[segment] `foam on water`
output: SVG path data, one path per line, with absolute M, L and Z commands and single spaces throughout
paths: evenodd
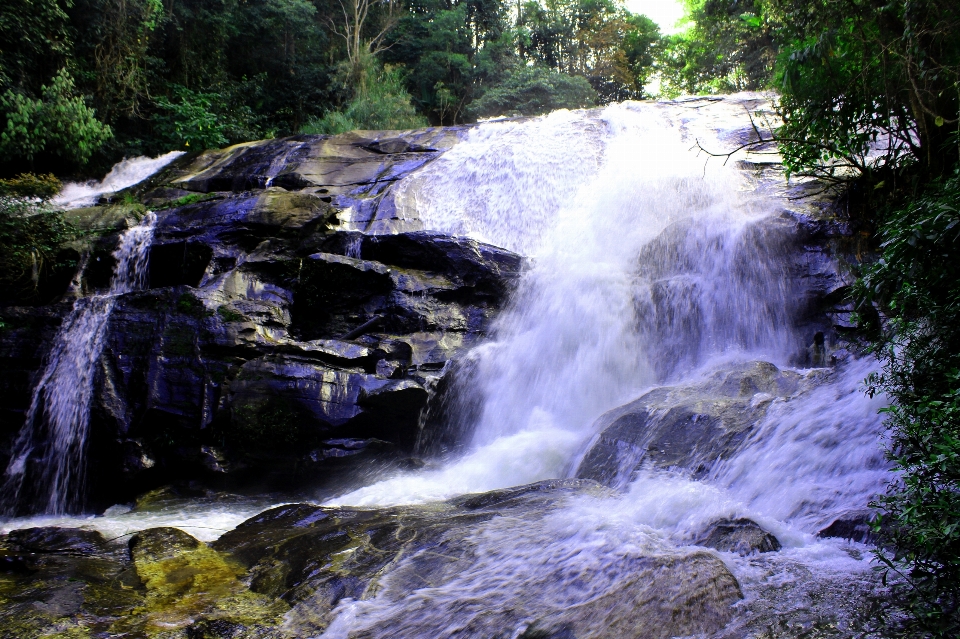
M 116 192 L 134 185 L 148 178 L 177 158 L 185 153 L 181 151 L 172 151 L 155 158 L 150 158 L 143 156 L 125 159 L 115 165 L 102 181 L 91 181 L 79 183 L 67 183 L 56 197 L 51 200 L 55 206 L 69 209 L 90 206 L 94 205 L 99 197 L 104 194 Z
M 509 308 L 498 319 L 493 340 L 473 351 L 470 383 L 479 407 L 466 453 L 440 467 L 401 475 L 336 498 L 329 503 L 369 506 L 428 501 L 567 475 L 592 435 L 591 426 L 599 415 L 657 384 L 695 380 L 719 367 L 759 357 L 785 367 L 802 343 L 791 327 L 796 297 L 784 259 L 784 238 L 769 221 L 778 206 L 747 194 L 741 174 L 715 165 L 706 167 L 689 149 L 689 135 L 672 125 L 668 106 L 618 105 L 590 115 L 558 114 L 531 122 L 482 124 L 443 158 L 402 185 L 427 228 L 469 234 L 534 256 Z M 883 486 L 889 472 L 881 451 L 880 397 L 867 399 L 860 386 L 875 362 L 856 359 L 832 371 L 805 371 L 800 391 L 785 399 L 757 398 L 772 403 L 744 446 L 701 481 L 672 471 L 642 471 L 619 497 L 571 497 L 534 520 L 501 517 L 479 524 L 465 545 L 470 564 L 412 590 L 408 573 L 417 569 L 417 556 L 407 558 L 383 576 L 376 597 L 341 601 L 321 637 L 332 639 L 360 636 L 442 637 L 521 634 L 536 618 L 562 620 L 569 609 L 649 579 L 642 557 L 685 556 L 696 533 L 720 518 L 751 518 L 776 535 L 785 549 L 768 555 L 748 557 L 719 553 L 744 588 L 743 608 L 753 611 L 730 626 L 733 636 L 747 636 L 749 623 L 837 613 L 829 607 L 848 598 L 848 587 L 877 588 L 866 546 L 816 538 L 817 531 L 849 510 L 861 510 Z M 571 158 L 587 148 L 583 169 L 570 174 Z M 514 166 L 515 157 L 532 154 L 531 163 Z M 504 183 L 506 203 L 493 194 Z
M 196 498 L 175 500 L 154 509 L 135 511 L 128 505 L 117 505 L 107 509 L 103 516 L 85 515 L 42 515 L 12 519 L 0 524 L 0 534 L 16 529 L 53 526 L 97 530 L 108 540 L 121 539 L 141 530 L 157 527 L 175 527 L 183 530 L 202 541 L 213 541 L 246 520 L 276 503 L 267 499 L 247 499 L 236 497 L 226 498 L 220 496 L 216 498 Z

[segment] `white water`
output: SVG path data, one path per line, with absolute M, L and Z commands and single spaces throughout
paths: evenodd
M 146 285 L 149 250 L 157 217 L 150 211 L 140 224 L 125 231 L 114 254 L 116 263 L 109 293 L 79 299 L 63 321 L 47 357 L 46 365 L 35 388 L 25 422 L 15 442 L 0 492 L 5 510 L 10 514 L 16 513 L 22 502 L 41 507 L 43 513 L 62 514 L 80 506 L 85 468 L 84 457 L 97 361 L 102 351 L 106 327 L 118 295 L 141 289 Z
M 123 160 L 115 165 L 102 181 L 91 181 L 80 183 L 67 183 L 56 197 L 51 200 L 55 206 L 69 209 L 90 206 L 94 205 L 99 197 L 104 194 L 116 192 L 134 185 L 146 179 L 185 153 L 181 151 L 172 151 L 155 158 L 150 158 L 142 156 Z
M 730 352 L 758 354 L 778 363 L 787 359 L 795 345 L 786 324 L 790 313 L 789 285 L 751 225 L 766 214 L 762 203 L 750 197 L 743 175 L 718 164 L 705 168 L 661 107 L 626 104 L 586 113 L 557 112 L 534 122 L 490 122 L 475 128 L 465 141 L 398 187 L 400 202 L 415 203 L 426 228 L 465 234 L 525 251 L 535 259 L 511 305 L 497 321 L 495 339 L 473 352 L 476 370 L 470 381 L 480 395 L 481 416 L 473 428 L 471 453 L 439 470 L 407 474 L 336 499 L 342 504 L 377 505 L 426 501 L 562 476 L 571 470 L 571 461 L 593 433 L 591 427 L 598 415 L 637 396 L 640 391 L 684 365 L 685 373 L 711 357 Z
M 694 379 L 717 366 L 759 357 L 783 367 L 804 342 L 789 327 L 796 295 L 782 258 L 781 238 L 755 223 L 776 211 L 776 203 L 749 196 L 745 178 L 735 170 L 705 163 L 689 151 L 691 134 L 674 125 L 681 117 L 658 105 L 617 105 L 593 114 L 559 113 L 531 122 L 492 122 L 481 125 L 449 153 L 399 186 L 399 203 L 416 209 L 426 228 L 460 233 L 525 252 L 535 258 L 508 310 L 498 320 L 494 339 L 472 352 L 481 409 L 467 453 L 438 468 L 404 474 L 342 496 L 329 503 L 366 506 L 422 502 L 568 475 L 593 433 L 595 418 L 656 384 Z M 374 598 L 341 601 L 321 637 L 335 639 L 359 636 L 460 637 L 501 632 L 515 637 L 536 618 L 563 619 L 565 611 L 648 580 L 641 558 L 683 555 L 694 533 L 718 518 L 749 517 L 777 536 L 785 549 L 759 558 L 720 553 L 743 587 L 747 609 L 760 600 L 760 609 L 789 615 L 834 615 L 851 587 L 874 588 L 869 551 L 853 543 L 816 539 L 816 532 L 847 511 L 863 509 L 890 475 L 881 451 L 880 398 L 867 399 L 860 386 L 874 362 L 852 361 L 833 372 L 806 372 L 807 381 L 793 397 L 774 400 L 743 449 L 701 481 L 666 471 L 643 471 L 618 498 L 575 497 L 536 521 L 503 517 L 480 525 L 467 542 L 470 564 L 411 592 L 408 573 L 417 567 L 417 556 L 404 560 L 384 577 Z M 587 636 L 604 636 L 604 628 L 584 628 Z
M 759 225 L 778 205 L 758 198 L 741 172 L 705 162 L 691 151 L 693 132 L 676 124 L 692 114 L 661 105 L 621 105 L 586 113 L 560 112 L 524 122 L 492 122 L 475 127 L 463 142 L 397 186 L 397 202 L 408 217 L 419 216 L 427 229 L 465 234 L 522 252 L 534 259 L 510 307 L 500 316 L 493 339 L 473 352 L 480 416 L 471 426 L 468 453 L 439 467 L 402 475 L 336 498 L 335 503 L 366 506 L 421 502 L 568 475 L 574 469 L 598 416 L 659 384 L 678 384 L 726 363 L 761 358 L 784 367 L 803 342 L 788 326 L 796 295 L 781 259 L 779 239 Z M 423 588 L 409 589 L 403 573 L 415 569 L 415 556 L 404 559 L 382 576 L 376 596 L 363 601 L 342 600 L 324 637 L 381 636 L 423 637 L 494 636 L 463 631 L 495 621 L 504 636 L 516 636 L 533 618 L 556 616 L 610 592 L 626 591 L 652 578 L 643 566 L 644 557 L 684 556 L 693 534 L 719 517 L 749 517 L 774 533 L 785 547 L 781 552 L 745 558 L 719 553 L 744 588 L 743 610 L 758 602 L 787 615 L 832 601 L 804 588 L 833 583 L 843 596 L 870 585 L 869 548 L 815 537 L 816 532 L 846 510 L 862 508 L 888 478 L 880 447 L 879 398 L 867 399 L 858 387 L 872 363 L 854 361 L 813 383 L 790 398 L 774 400 L 745 447 L 700 482 L 670 471 L 644 472 L 615 498 L 570 497 L 539 519 L 497 518 L 477 526 L 469 541 L 469 565 Z M 260 503 L 205 504 L 151 513 L 110 512 L 107 517 L 34 519 L 29 525 L 85 525 L 118 535 L 152 525 L 175 525 L 208 540 L 262 508 Z M 703 128 L 695 136 L 710 145 Z

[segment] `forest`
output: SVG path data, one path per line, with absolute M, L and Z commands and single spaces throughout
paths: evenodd
M 0 176 L 27 172 L 77 176 L 101 174 L 122 157 L 208 149 L 255 139 L 367 129 L 401 129 L 467 123 L 498 115 L 531 115 L 629 100 L 754 90 L 773 91 L 779 122 L 757 121 L 756 138 L 745 147 L 777 143 L 789 176 L 816 176 L 837 198 L 837 213 L 867 240 L 866 256 L 849 299 L 856 305 L 860 345 L 877 356 L 882 369 L 867 380 L 865 392 L 889 397 L 887 455 L 898 474 L 875 504 L 880 566 L 895 578 L 899 609 L 907 613 L 898 630 L 908 636 L 956 637 L 960 627 L 960 5 L 956 0 L 686 0 L 686 29 L 675 35 L 663 35 L 653 21 L 611 0 L 76 0 L 5 0 L 0 19 Z M 5 282 L 26 279 L 37 258 L 70 232 L 60 219 L 27 216 L 24 201 L 11 198 L 0 230 Z M 21 177 L 0 182 L 7 195 L 51 195 L 45 181 Z M 720 156 L 736 149 L 705 149 Z

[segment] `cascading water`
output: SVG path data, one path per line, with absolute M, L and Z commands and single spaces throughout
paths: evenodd
M 398 201 L 414 208 L 426 228 L 458 232 L 527 252 L 534 259 L 509 308 L 498 321 L 495 339 L 475 351 L 470 393 L 476 393 L 481 413 L 471 428 L 472 452 L 440 471 L 408 475 L 360 490 L 337 501 L 367 505 L 427 500 L 561 476 L 571 470 L 571 461 L 593 433 L 589 430 L 598 415 L 630 399 L 683 364 L 687 373 L 705 360 L 729 352 L 755 352 L 782 364 L 799 345 L 788 324 L 793 305 L 787 280 L 758 224 L 768 214 L 760 202 L 748 195 L 744 178 L 732 168 L 706 171 L 660 108 L 650 105 L 608 107 L 601 115 L 558 112 L 532 123 L 488 123 L 477 128 L 468 139 L 399 187 Z M 499 188 L 506 195 L 487 197 Z M 581 152 L 587 160 L 570 161 Z
M 880 397 L 868 399 L 859 388 L 872 362 L 853 359 L 831 369 L 807 369 L 803 354 L 812 337 L 797 326 L 804 293 L 791 270 L 792 229 L 778 213 L 783 203 L 760 192 L 748 174 L 695 155 L 694 140 L 721 149 L 730 132 L 725 116 L 743 116 L 738 104 L 721 117 L 681 104 L 625 104 L 584 112 L 558 112 L 539 119 L 482 123 L 450 150 L 397 184 L 392 192 L 399 216 L 430 230 L 463 234 L 520 252 L 531 258 L 508 308 L 501 313 L 489 341 L 470 352 L 467 379 L 453 387 L 462 404 L 463 452 L 328 501 L 345 506 L 374 506 L 423 502 L 576 474 L 594 441 L 603 414 L 650 392 L 685 392 L 758 359 L 787 370 L 797 387 L 776 396 L 745 388 L 736 400 L 757 410 L 742 442 L 712 457 L 704 473 L 625 464 L 615 488 L 562 494 L 548 504 L 488 519 L 471 519 L 465 539 L 430 541 L 391 562 L 360 599 L 343 598 L 319 624 L 308 617 L 312 594 L 287 615 L 291 636 L 440 638 L 449 637 L 631 637 L 668 637 L 659 622 L 682 614 L 707 615 L 696 599 L 724 580 L 709 567 L 721 561 L 737 579 L 735 613 L 725 604 L 712 639 L 770 636 L 855 636 L 850 624 L 861 612 L 844 608 L 852 593 L 879 592 L 866 545 L 816 537 L 818 532 L 839 517 L 863 508 L 889 477 L 880 444 Z M 83 358 L 67 366 L 90 375 L 104 322 L 81 318 L 84 308 L 113 301 L 103 296 L 81 300 L 62 328 L 7 474 L 7 486 L 21 491 L 26 476 L 51 456 L 54 438 L 42 439 L 58 369 L 81 321 L 89 326 Z M 137 512 L 118 506 L 97 519 L 47 519 L 44 524 L 94 526 L 112 537 L 148 526 L 175 525 L 207 541 L 265 507 L 265 503 L 198 501 L 180 512 Z M 742 557 L 734 553 L 707 551 L 696 544 L 704 528 L 721 518 L 749 518 L 780 539 L 782 551 Z M 672 596 L 699 578 L 701 568 L 708 581 L 691 601 L 672 607 Z M 69 485 L 80 469 L 37 483 L 52 497 L 53 485 Z M 654 617 L 641 617 L 649 600 L 664 605 Z M 448 512 L 448 504 L 427 506 L 422 511 Z M 359 259 L 359 242 L 346 250 Z M 71 383 L 89 389 L 89 377 Z M 541 619 L 553 625 L 537 635 Z M 321 587 L 316 598 L 333 596 Z
M 398 187 L 397 201 L 428 228 L 457 232 L 522 251 L 533 258 L 510 307 L 500 316 L 493 339 L 473 352 L 470 382 L 476 407 L 466 453 L 438 468 L 403 474 L 332 500 L 337 504 L 365 506 L 422 502 L 574 473 L 597 417 L 657 384 L 694 380 L 736 362 L 760 358 L 786 368 L 803 350 L 805 340 L 792 325 L 799 305 L 785 257 L 785 235 L 775 222 L 776 203 L 757 196 L 741 171 L 708 165 L 693 153 L 690 127 L 675 124 L 684 119 L 660 104 L 610 106 L 598 114 L 556 113 L 533 122 L 487 123 L 472 131 L 465 141 Z M 828 374 L 802 371 L 802 388 L 786 398 L 757 395 L 755 401 L 772 403 L 740 450 L 699 481 L 673 471 L 641 470 L 618 498 L 576 497 L 534 522 L 503 517 L 478 526 L 471 538 L 472 565 L 411 593 L 404 572 L 416 568 L 414 556 L 387 573 L 375 598 L 342 601 L 322 637 L 403 637 L 517 636 L 537 618 L 564 621 L 580 604 L 653 577 L 641 557 L 676 557 L 696 532 L 719 518 L 749 517 L 777 535 L 785 549 L 769 559 L 723 554 L 744 588 L 746 610 L 759 600 L 781 597 L 783 614 L 822 614 L 810 602 L 833 588 L 835 597 L 860 579 L 864 591 L 871 589 L 869 561 L 831 541 L 817 541 L 815 533 L 844 512 L 860 509 L 881 489 L 888 473 L 879 444 L 882 398 L 866 399 L 859 386 L 871 363 L 853 361 Z M 768 606 L 742 623 L 774 626 Z M 604 625 L 589 629 L 594 620 L 578 619 L 585 636 L 604 636 Z M 732 624 L 730 637 L 749 635 L 744 625 Z M 807 576 L 784 585 L 783 575 L 799 572 Z
M 70 313 L 65 318 L 55 338 L 43 372 L 35 388 L 25 422 L 15 442 L 0 492 L 4 509 L 9 514 L 16 514 L 23 506 L 40 507 L 44 513 L 59 514 L 77 508 L 81 502 L 84 471 L 84 456 L 96 363 L 102 350 L 107 323 L 118 295 L 142 289 L 147 283 L 149 250 L 157 217 L 149 211 L 140 223 L 124 232 L 114 253 L 116 264 L 108 293 L 78 299 Z
M 51 202 L 56 206 L 70 209 L 94 205 L 100 195 L 115 192 L 134 185 L 154 174 L 180 156 L 185 154 L 181 151 L 173 151 L 154 158 L 142 157 L 129 158 L 117 163 L 101 181 L 91 181 L 80 183 L 66 183 L 62 190 Z

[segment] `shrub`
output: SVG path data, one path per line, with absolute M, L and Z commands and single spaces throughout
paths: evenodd
M 878 556 L 887 569 L 903 576 L 898 598 L 910 613 L 908 630 L 933 637 L 956 637 L 960 632 L 960 175 L 932 183 L 921 195 L 891 209 L 881 218 L 880 235 L 882 240 L 880 260 L 866 269 L 855 290 L 861 309 L 877 302 L 887 317 L 875 328 L 875 351 L 883 364 L 881 372 L 870 377 L 870 393 L 885 392 L 893 403 L 885 412 L 890 435 L 887 453 L 899 475 L 875 504 L 881 515 L 876 527 L 890 550 L 878 549 Z
M 503 115 L 537 115 L 564 108 L 571 109 L 593 106 L 596 102 L 596 93 L 587 80 L 582 77 L 568 75 L 545 68 L 520 66 L 515 68 L 503 82 L 493 87 L 468 106 L 468 110 L 477 117 L 491 117 Z
M 96 119 L 94 110 L 86 105 L 82 96 L 76 94 L 72 77 L 66 69 L 62 69 L 53 79 L 51 84 L 41 88 L 42 99 L 34 99 L 22 93 L 8 90 L 0 96 L 0 108 L 6 119 L 6 126 L 0 133 L 0 160 L 13 161 L 25 159 L 30 162 L 41 153 L 53 154 L 82 165 L 112 136 L 112 129 Z
M 62 188 L 62 183 L 53 174 L 37 175 L 30 173 L 24 173 L 8 179 L 0 179 L 0 196 L 7 196 L 21 198 L 35 198 L 45 201 L 55 196 Z
M 62 212 L 18 198 L 0 195 L 0 288 L 4 292 L 3 296 L 17 300 L 27 300 L 36 297 L 38 286 L 42 278 L 52 272 L 72 265 L 63 263 L 60 248 L 63 243 L 76 237 L 76 230 L 64 220 Z
M 312 134 L 338 134 L 357 129 L 370 130 L 402 130 L 426 127 L 428 123 L 424 117 L 417 114 L 411 103 L 411 98 L 404 87 L 403 75 L 399 68 L 388 66 L 382 67 L 372 55 L 363 56 L 357 69 L 341 68 L 341 81 L 352 86 L 353 97 L 341 111 L 329 111 L 321 118 L 311 120 L 301 128 L 301 133 Z

